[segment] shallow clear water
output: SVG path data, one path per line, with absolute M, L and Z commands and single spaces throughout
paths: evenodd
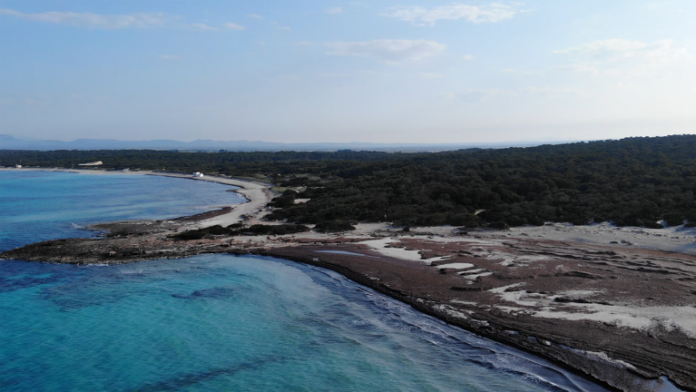
M 310 391 L 594 391 L 602 389 L 541 360 L 452 327 L 354 283 L 333 272 L 278 259 L 251 256 L 206 255 L 180 260 L 164 260 L 105 267 L 84 267 L 5 260 L 0 265 L 0 391 L 248 391 L 271 390 Z M 113 219 L 108 200 L 118 203 L 110 194 L 99 195 L 99 190 L 110 187 L 95 176 L 80 176 L 70 185 L 54 185 L 60 174 L 44 173 L 38 184 L 35 177 L 26 179 L 33 186 L 24 188 L 21 178 L 15 178 L 11 192 L 3 189 L 0 222 L 4 250 L 13 236 L 32 238 L 23 231 L 22 215 L 33 216 L 31 228 L 40 232 L 36 240 L 52 238 L 52 233 L 65 234 L 75 229 L 65 229 L 66 216 L 80 216 L 79 225 Z M 153 210 L 158 202 L 142 195 L 128 207 L 135 215 L 145 211 L 150 218 L 161 218 L 177 211 L 188 211 L 195 203 L 166 202 L 165 210 Z M 88 187 L 99 200 L 93 205 L 90 198 L 79 204 L 63 202 L 53 192 L 54 188 Z M 195 187 L 209 184 L 164 178 L 184 187 L 190 183 Z M 13 213 L 6 214 L 5 199 L 12 192 Z M 142 190 L 157 178 L 144 178 L 147 183 L 139 183 L 130 191 Z M 51 214 L 53 202 L 60 204 L 60 214 Z M 34 196 L 21 197 L 22 189 L 31 189 Z M 208 191 L 225 198 L 224 188 Z M 119 211 L 119 219 L 138 218 Z M 0 177 L 0 189 L 5 187 L 6 179 Z M 128 194 L 122 183 L 120 197 Z M 37 210 L 36 203 L 50 207 Z M 14 232 L 5 231 L 11 222 Z
M 82 230 L 86 224 L 132 219 L 167 219 L 204 212 L 216 206 L 241 203 L 245 199 L 235 193 L 225 192 L 235 187 L 203 181 L 185 180 L 159 176 L 129 175 L 124 174 L 102 175 L 23 170 L 19 171 L 0 171 L 0 249 L 5 250 L 48 239 L 94 236 L 94 232 Z

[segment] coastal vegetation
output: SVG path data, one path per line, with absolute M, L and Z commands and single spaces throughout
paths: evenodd
M 171 237 L 178 240 L 195 240 L 208 237 L 221 236 L 230 236 L 249 235 L 253 236 L 262 235 L 283 235 L 292 234 L 310 231 L 309 227 L 302 225 L 283 224 L 279 225 L 268 225 L 258 224 L 247 227 L 241 223 L 231 225 L 224 227 L 217 225 L 199 229 L 184 231 Z
M 659 220 L 670 225 L 693 224 L 696 220 L 694 193 L 696 189 L 696 134 L 653 138 L 635 138 L 522 148 L 492 149 L 473 149 L 436 153 L 392 153 L 344 150 L 333 152 L 242 152 L 190 153 L 171 151 L 128 150 L 86 151 L 0 151 L 0 166 L 13 166 L 21 160 L 24 166 L 57 167 L 76 167 L 79 163 L 102 160 L 106 169 L 123 169 L 160 170 L 251 177 L 271 182 L 287 190 L 272 201 L 273 211 L 267 218 L 301 224 L 317 224 L 330 230 L 336 227 L 348 228 L 351 223 L 388 221 L 402 226 L 451 225 L 468 227 L 491 226 L 499 228 L 524 225 L 542 225 L 545 221 L 568 222 L 578 225 L 607 221 L 623 226 L 661 227 Z

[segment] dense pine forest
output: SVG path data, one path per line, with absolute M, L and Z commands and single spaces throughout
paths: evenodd
M 0 166 L 13 166 L 21 161 L 24 166 L 57 167 L 76 167 L 80 163 L 101 160 L 105 169 L 159 170 L 253 177 L 269 181 L 287 190 L 273 201 L 275 208 L 270 218 L 294 223 L 319 224 L 323 227 L 345 227 L 348 223 L 386 221 L 405 226 L 452 225 L 469 227 L 490 226 L 500 228 L 530 224 L 541 225 L 546 221 L 565 222 L 581 225 L 612 220 L 616 225 L 663 227 L 656 222 L 663 220 L 671 226 L 696 221 L 694 194 L 696 190 L 696 134 L 655 138 L 639 138 L 523 148 L 462 150 L 450 152 L 409 154 L 359 151 L 315 152 L 230 152 L 204 153 L 138 150 L 76 151 L 18 151 L 0 150 Z M 294 204 L 295 198 L 310 199 L 306 203 Z

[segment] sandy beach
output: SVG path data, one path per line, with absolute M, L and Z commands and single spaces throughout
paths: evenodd
M 217 177 L 213 176 L 195 177 L 184 174 L 161 173 L 157 172 L 150 172 L 145 174 L 190 179 L 200 181 L 208 181 L 238 187 L 233 191 L 239 194 L 246 198 L 246 203 L 228 206 L 233 208 L 231 212 L 217 216 L 213 218 L 196 222 L 195 227 L 202 228 L 216 225 L 227 226 L 238 222 L 243 219 L 250 224 L 258 223 L 265 212 L 265 207 L 271 200 L 273 196 L 270 190 L 271 185 L 259 182 L 230 178 Z

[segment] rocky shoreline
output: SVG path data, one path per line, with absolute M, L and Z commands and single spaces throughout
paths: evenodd
M 624 248 L 509 236 L 498 233 L 476 233 L 472 235 L 422 235 L 390 232 L 356 233 L 341 236 L 313 233 L 279 236 L 212 236 L 198 240 L 182 241 L 171 236 L 195 222 L 223 212 L 211 213 L 179 220 L 121 222 L 96 225 L 90 229 L 103 231 L 102 237 L 53 240 L 29 245 L 0 254 L 0 258 L 72 264 L 118 264 L 156 259 L 179 258 L 206 253 L 255 254 L 277 257 L 331 269 L 355 281 L 408 304 L 421 311 L 478 334 L 546 358 L 615 390 L 632 391 L 659 390 L 664 384 L 663 375 L 685 390 L 696 391 L 696 343 L 690 317 L 696 301 L 696 256 L 635 248 Z M 394 257 L 409 254 L 417 257 Z
M 671 252 L 669 247 L 688 248 L 692 237 L 683 233 L 642 246 L 632 243 L 659 235 L 644 230 L 623 234 L 606 227 L 592 227 L 579 234 L 564 226 L 464 233 L 450 227 L 423 228 L 404 232 L 384 224 L 361 224 L 356 231 L 341 234 L 303 233 L 287 235 L 206 235 L 199 239 L 183 240 L 175 235 L 183 231 L 235 223 L 243 218 L 248 225 L 263 223 L 264 207 L 271 198 L 270 185 L 236 179 L 204 177 L 208 181 L 243 187 L 235 190 L 247 199 L 247 203 L 177 219 L 117 222 L 93 225 L 88 228 L 100 232 L 97 238 L 59 239 L 32 244 L 0 254 L 0 258 L 70 264 L 119 264 L 158 259 L 176 259 L 208 253 L 253 254 L 278 257 L 334 270 L 353 280 L 451 324 L 548 359 L 613 390 L 630 391 L 674 390 L 671 381 L 683 390 L 696 391 L 696 254 Z M 620 240 L 620 235 L 630 235 L 629 240 L 597 242 L 595 238 Z M 174 173 L 141 173 L 190 178 Z
M 373 260 L 359 262 L 351 255 L 312 256 L 311 249 L 326 251 L 326 246 L 300 248 L 294 247 L 273 249 L 259 254 L 283 258 L 334 270 L 355 281 L 408 304 L 420 311 L 480 335 L 546 358 L 557 364 L 579 373 L 611 389 L 626 391 L 647 391 L 658 390 L 664 385 L 657 379 L 666 373 L 686 390 L 694 390 L 693 367 L 690 362 L 695 358 L 693 348 L 684 345 L 683 336 L 633 336 L 633 331 L 622 330 L 616 326 L 593 322 L 581 322 L 565 320 L 546 321 L 522 314 L 511 315 L 498 310 L 483 298 L 490 287 L 485 287 L 485 283 L 462 287 L 460 280 L 451 275 L 435 272 L 426 266 L 404 266 L 402 259 L 383 260 L 376 266 Z M 343 245 L 333 249 L 366 252 L 359 247 Z M 507 276 L 496 276 L 490 280 L 507 280 Z M 671 356 L 681 357 L 676 361 L 667 360 Z M 650 353 L 652 359 L 643 357 L 644 353 Z

